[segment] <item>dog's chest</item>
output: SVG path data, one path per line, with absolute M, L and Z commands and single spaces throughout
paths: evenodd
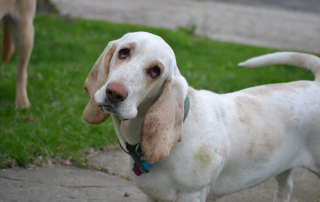
M 223 168 L 223 157 L 226 151 L 223 149 L 222 145 L 219 147 L 211 146 L 217 144 L 217 138 L 213 139 L 209 138 L 199 142 L 199 147 L 190 148 L 190 143 L 183 141 L 177 144 L 172 150 L 168 159 L 151 164 L 150 173 L 144 173 L 139 177 L 135 176 L 131 170 L 134 162 L 130 159 L 129 164 L 129 172 L 135 184 L 141 191 L 162 201 L 172 201 L 178 197 L 184 197 L 183 193 L 188 193 L 189 189 L 196 193 L 197 197 L 202 196 L 206 196 L 211 187 L 211 179 L 216 178 Z M 193 201 L 197 201 L 199 199 L 195 197 Z M 189 148 L 186 151 L 185 148 Z

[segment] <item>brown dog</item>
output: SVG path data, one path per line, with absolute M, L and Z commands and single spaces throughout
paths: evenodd
M 34 34 L 33 20 L 35 15 L 36 7 L 36 0 L 0 0 L 0 18 L 2 18 L 2 30 L 3 34 L 2 39 L 2 63 L 4 67 L 9 61 L 13 53 L 15 48 L 16 48 L 18 56 L 18 69 L 16 75 L 16 90 L 15 107 L 28 108 L 30 104 L 27 94 L 26 85 L 27 87 L 27 68 L 33 46 Z

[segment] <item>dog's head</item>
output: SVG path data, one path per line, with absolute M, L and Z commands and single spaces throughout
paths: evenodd
M 130 33 L 115 41 L 110 42 L 95 64 L 88 76 L 85 83 L 85 88 L 90 98 L 90 100 L 82 116 L 85 121 L 91 124 L 101 124 L 108 118 L 109 114 L 116 115 L 123 121 L 134 118 L 139 114 L 146 114 L 142 126 L 140 139 L 142 151 L 146 159 L 151 163 L 168 157 L 171 149 L 182 138 L 182 128 L 184 109 L 184 100 L 187 94 L 188 85 L 185 79 L 181 76 L 176 64 L 175 56 L 173 51 L 167 43 L 160 37 L 144 32 L 138 32 L 136 33 Z

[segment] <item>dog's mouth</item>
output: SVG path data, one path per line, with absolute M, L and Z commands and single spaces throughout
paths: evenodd
M 126 121 L 130 119 L 123 118 L 120 116 L 119 115 L 117 112 L 112 106 L 108 105 L 99 105 L 99 109 L 101 112 L 110 114 L 119 116 L 119 117 L 121 121 Z
M 116 112 L 113 108 L 112 106 L 106 105 L 99 105 L 99 107 L 100 111 L 105 113 L 112 114 L 116 114 Z

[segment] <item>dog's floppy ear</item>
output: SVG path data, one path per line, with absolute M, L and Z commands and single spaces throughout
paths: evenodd
M 171 150 L 177 143 L 181 141 L 182 137 L 182 129 L 184 114 L 184 100 L 186 95 L 187 83 L 182 76 L 177 77 L 175 76 L 170 76 L 165 82 L 163 91 L 161 95 L 154 105 L 150 108 L 146 115 L 142 125 L 141 134 L 141 148 L 145 158 L 150 163 L 164 159 L 168 157 Z
M 85 82 L 84 88 L 85 88 L 90 99 L 90 100 L 84 111 L 82 115 L 83 120 L 90 124 L 100 124 L 104 122 L 109 116 L 109 114 L 104 113 L 99 110 L 99 106 L 96 103 L 94 99 L 94 95 L 96 91 L 100 89 L 107 81 L 109 70 L 110 61 L 113 55 L 116 48 L 116 43 L 113 41 L 108 44 L 108 45 L 96 62 L 89 74 Z

